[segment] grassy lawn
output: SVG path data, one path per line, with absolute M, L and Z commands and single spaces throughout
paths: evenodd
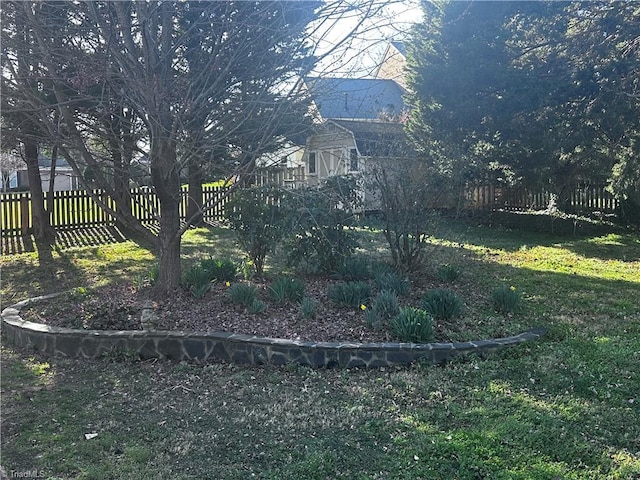
M 193 365 L 109 358 L 98 361 L 70 361 L 2 347 L 2 465 L 8 474 L 37 470 L 43 478 L 120 479 L 315 478 L 382 479 L 640 479 L 640 238 L 632 235 L 610 235 L 593 238 L 556 237 L 453 224 L 434 238 L 433 266 L 449 261 L 463 267 L 463 277 L 457 287 L 463 297 L 482 294 L 503 283 L 523 291 L 526 306 L 521 313 L 503 318 L 507 333 L 538 324 L 550 331 L 544 340 L 501 352 L 486 359 L 470 359 L 439 367 L 421 365 L 371 370 L 317 370 L 299 367 L 241 367 L 224 364 Z M 98 285 L 142 275 L 153 265 L 152 255 L 128 242 L 111 245 L 61 251 L 51 265 L 40 265 L 32 254 L 2 258 L 2 304 L 71 287 Z M 184 241 L 185 265 L 204 255 L 240 257 L 227 230 L 190 230 Z M 361 233 L 368 252 L 383 251 L 378 233 L 370 231 Z

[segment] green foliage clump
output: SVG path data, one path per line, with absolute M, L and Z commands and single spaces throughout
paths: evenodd
M 303 282 L 295 278 L 280 277 L 269 287 L 270 297 L 277 303 L 283 305 L 287 303 L 296 303 L 301 301 L 304 295 L 305 286 Z
M 183 274 L 182 282 L 183 286 L 192 291 L 195 289 L 202 289 L 206 286 L 209 286 L 213 280 L 210 275 L 208 271 L 199 264 L 193 264 L 190 268 L 186 270 Z
M 362 282 L 349 282 L 332 285 L 328 288 L 327 294 L 330 300 L 337 305 L 358 308 L 362 305 L 366 304 L 371 295 L 371 286 L 366 282 Z
M 238 272 L 238 265 L 233 261 L 229 259 L 210 258 L 200 260 L 200 265 L 208 274 L 211 279 L 220 282 L 234 281 L 237 276 Z
M 256 298 L 251 303 L 248 307 L 250 313 L 254 314 L 258 314 L 262 313 L 266 310 L 267 306 L 266 303 Z
M 150 270 L 145 273 L 140 274 L 135 276 L 133 280 L 133 286 L 138 290 L 142 289 L 146 287 L 153 286 L 156 282 L 159 275 L 159 263 L 154 263 Z
M 394 292 L 399 296 L 405 296 L 411 291 L 411 283 L 407 277 L 393 270 L 384 272 L 378 273 L 375 278 L 376 285 L 380 291 L 385 290 Z
M 456 293 L 447 289 L 436 289 L 428 292 L 423 299 L 422 304 L 424 310 L 437 319 L 442 320 L 448 320 L 461 314 L 463 305 L 462 301 Z
M 236 235 L 240 244 L 253 263 L 256 274 L 262 275 L 267 255 L 272 252 L 283 237 L 286 230 L 285 212 L 281 206 L 281 201 L 283 194 L 282 189 L 272 186 L 254 187 L 239 190 L 233 196 L 225 208 L 225 215 Z
M 439 267 L 436 273 L 436 277 L 440 280 L 444 282 L 453 282 L 458 279 L 462 275 L 462 271 L 459 266 L 451 264 L 446 264 Z
M 310 319 L 315 318 L 317 306 L 315 301 L 309 297 L 304 297 L 300 302 L 300 310 L 304 318 Z
M 289 210 L 288 217 L 291 233 L 288 238 L 288 264 L 294 266 L 305 265 L 309 271 L 335 272 L 353 253 L 358 245 L 353 227 L 360 201 L 358 195 L 356 179 L 348 176 L 333 176 L 317 186 L 292 191 L 283 202 Z
M 399 312 L 398 294 L 394 291 L 386 290 L 381 290 L 374 300 L 371 309 L 377 313 L 382 320 L 388 320 L 396 316 Z
M 403 342 L 423 343 L 433 340 L 434 333 L 433 328 L 433 318 L 424 310 L 410 307 L 400 309 L 400 313 L 392 319 L 390 326 L 392 333 Z
M 377 330 L 379 330 L 387 322 L 394 317 L 399 314 L 400 309 L 399 308 L 398 296 L 395 291 L 383 290 L 378 293 L 370 308 L 365 311 L 365 321 L 368 326 Z
M 520 292 L 515 287 L 503 285 L 493 291 L 492 296 L 492 301 L 494 309 L 499 313 L 512 313 L 520 308 L 522 298 Z
M 228 291 L 229 296 L 232 302 L 236 304 L 251 308 L 254 301 L 258 300 L 258 289 L 254 285 L 241 283 L 236 283 L 231 286 Z
M 218 281 L 230 281 L 234 280 L 237 274 L 237 266 L 232 260 L 222 259 L 206 258 L 193 265 L 183 273 L 182 281 L 182 285 L 190 291 L 194 297 L 199 298 L 203 297 L 209 290 L 213 282 Z
M 336 273 L 338 276 L 346 281 L 361 281 L 369 279 L 371 276 L 370 264 L 366 258 L 358 257 L 348 257 L 343 263 L 338 266 Z

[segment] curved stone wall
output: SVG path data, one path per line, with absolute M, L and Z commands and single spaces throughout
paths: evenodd
M 192 361 L 219 360 L 241 364 L 271 364 L 275 365 L 296 364 L 318 367 L 377 367 L 421 361 L 436 364 L 442 364 L 460 355 L 485 354 L 500 348 L 540 338 L 545 332 L 541 329 L 534 329 L 512 337 L 469 342 L 416 344 L 410 343 L 389 343 L 309 342 L 257 337 L 248 335 L 216 332 L 191 332 L 150 330 L 122 331 L 82 330 L 56 327 L 25 321 L 19 315 L 20 309 L 29 304 L 56 296 L 48 295 L 23 301 L 3 310 L 2 315 L 3 330 L 9 343 L 21 347 L 32 348 L 50 355 L 74 358 L 97 358 L 114 351 L 131 352 L 144 359 L 151 358 Z

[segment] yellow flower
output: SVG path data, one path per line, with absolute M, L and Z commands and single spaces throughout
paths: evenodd
M 230 282 L 228 281 L 225 282 L 226 287 L 230 287 Z
M 364 311 L 365 310 L 367 309 L 366 305 L 362 304 L 360 305 L 360 309 Z
M 510 286 L 510 290 L 513 291 L 517 290 L 516 289 L 516 287 L 514 286 Z

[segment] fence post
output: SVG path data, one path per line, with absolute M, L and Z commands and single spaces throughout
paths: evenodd
M 20 197 L 20 211 L 21 215 L 20 222 L 20 229 L 21 235 L 25 236 L 29 234 L 30 230 L 30 225 L 29 227 L 30 219 L 30 208 L 29 196 L 25 195 Z

